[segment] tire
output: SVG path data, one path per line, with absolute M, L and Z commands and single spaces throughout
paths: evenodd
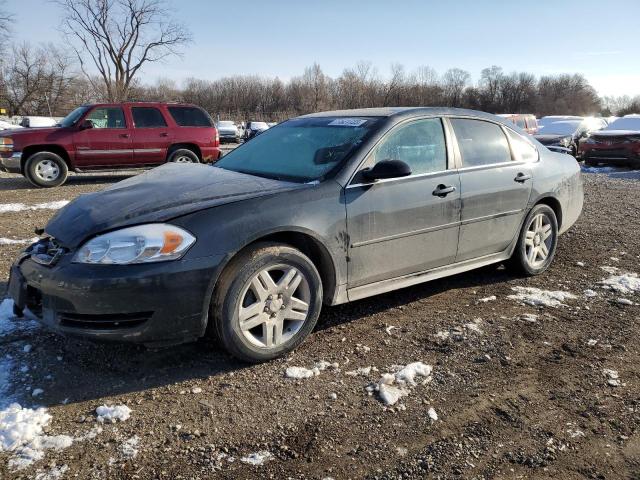
M 56 154 L 51 152 L 39 152 L 30 156 L 27 160 L 24 173 L 26 178 L 35 186 L 47 188 L 56 187 L 62 185 L 66 180 L 68 176 L 68 168 L 66 163 L 63 158 Z
M 192 150 L 181 148 L 182 149 L 177 149 L 169 154 L 168 162 L 181 163 L 200 163 L 199 157 Z
M 525 220 L 515 249 L 511 258 L 508 263 L 509 267 L 518 272 L 530 276 L 541 274 L 549 268 L 555 255 L 558 238 L 558 225 L 555 213 L 550 207 L 544 204 L 538 204 L 530 211 Z M 544 238 L 545 233 L 549 231 L 549 236 Z M 538 251 L 533 251 L 534 247 Z
M 310 259 L 297 249 L 283 244 L 261 243 L 251 247 L 234 258 L 221 275 L 210 308 L 210 331 L 227 351 L 236 358 L 251 363 L 264 362 L 281 356 L 295 349 L 312 331 L 317 321 L 322 306 L 323 290 L 319 273 Z M 241 307 L 245 309 L 245 320 L 241 322 Z M 286 283 L 294 290 L 285 288 Z M 265 271 L 271 281 L 264 277 Z

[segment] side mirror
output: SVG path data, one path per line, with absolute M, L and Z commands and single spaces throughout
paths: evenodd
M 81 123 L 80 128 L 81 130 L 90 129 L 94 128 L 94 125 L 92 121 L 87 119 L 86 119 Z
M 372 168 L 366 169 L 362 171 L 363 176 L 368 180 L 376 180 L 397 178 L 409 176 L 412 172 L 410 166 L 406 163 L 400 160 L 384 160 L 375 164 Z

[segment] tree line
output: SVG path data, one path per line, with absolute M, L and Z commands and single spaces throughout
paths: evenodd
M 130 100 L 181 101 L 200 105 L 215 117 L 223 119 L 279 121 L 292 116 L 323 110 L 394 106 L 443 106 L 468 108 L 497 113 L 533 113 L 539 116 L 559 114 L 575 115 L 620 114 L 640 111 L 640 98 L 618 97 L 600 97 L 582 74 L 564 73 L 538 77 L 528 72 L 505 72 L 499 65 L 483 69 L 475 82 L 466 70 L 452 68 L 440 74 L 427 65 L 408 72 L 400 63 L 391 65 L 390 71 L 383 74 L 370 62 L 362 62 L 346 69 L 337 77 L 328 76 L 317 63 L 305 68 L 301 75 L 285 80 L 254 75 L 237 75 L 214 79 L 189 78 L 179 85 L 174 81 L 162 79 L 150 85 L 139 80 L 145 65 L 179 54 L 181 48 L 190 42 L 190 34 L 185 26 L 171 19 L 171 12 L 163 0 L 54 0 L 63 14 L 62 28 L 66 46 L 55 45 L 11 44 L 8 39 L 13 15 L 6 13 L 6 0 L 0 0 L 0 107 L 6 108 L 8 115 L 40 115 L 63 116 L 79 104 L 93 102 L 116 102 Z

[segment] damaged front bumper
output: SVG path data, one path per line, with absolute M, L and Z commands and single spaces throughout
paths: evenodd
M 42 261 L 43 256 L 34 253 L 34 248 L 43 241 L 30 246 L 18 259 L 11 268 L 9 291 L 17 310 L 27 308 L 47 327 L 63 334 L 86 337 L 98 340 L 130 342 L 156 346 L 182 343 L 195 340 L 205 334 L 209 300 L 217 268 L 223 257 L 218 255 L 196 259 L 133 265 L 89 265 L 70 262 L 73 254 L 65 253 L 52 265 Z

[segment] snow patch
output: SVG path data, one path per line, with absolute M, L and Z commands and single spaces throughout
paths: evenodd
M 437 421 L 438 419 L 438 415 L 436 411 L 433 407 L 430 407 L 428 410 L 427 414 L 429 418 L 433 421 Z
M 123 456 L 127 459 L 135 458 L 139 451 L 139 440 L 140 440 L 138 436 L 134 436 L 123 442 L 120 449 Z
M 69 466 L 65 464 L 59 467 L 55 466 L 51 468 L 45 472 L 40 472 L 35 475 L 35 480 L 60 480 L 68 470 Z
M 29 244 L 37 242 L 39 239 L 38 237 L 34 237 L 30 239 L 15 239 L 0 237 L 0 245 L 14 245 Z
M 540 306 L 555 307 L 566 306 L 563 302 L 576 299 L 576 296 L 566 291 L 554 291 L 544 290 L 533 287 L 526 287 L 516 286 L 511 289 L 517 293 L 513 295 L 509 295 L 508 298 L 514 300 L 533 306 Z
M 626 294 L 631 294 L 640 292 L 640 279 L 636 273 L 624 273 L 626 274 L 614 275 L 599 282 L 602 288 L 613 290 L 619 293 Z
M 379 370 L 375 367 L 369 366 L 365 367 L 360 367 L 355 370 L 345 372 L 346 375 L 351 376 L 367 376 L 373 371 L 375 372 Z
M 309 369 L 302 367 L 297 366 L 289 367 L 285 370 L 285 377 L 295 379 L 304 379 L 309 378 L 320 375 L 321 372 L 330 368 L 333 369 L 339 369 L 339 363 L 332 363 L 324 361 L 320 361 L 315 363 L 313 367 Z
M 108 422 L 114 423 L 117 421 L 125 421 L 129 418 L 131 413 L 131 409 L 125 405 L 111 406 L 103 405 L 96 408 L 97 421 L 101 423 Z
M 597 296 L 597 292 L 591 289 L 585 289 L 583 292 L 584 296 L 590 298 Z
M 477 300 L 477 303 L 487 303 L 491 301 L 494 301 L 498 298 L 494 295 L 487 297 Z
M 47 412 L 46 408 L 31 409 L 22 407 L 16 402 L 0 412 L 0 451 L 10 452 L 9 468 L 22 469 L 43 458 L 47 449 L 61 450 L 67 448 L 73 443 L 73 439 L 66 435 L 49 436 L 44 434 L 44 428 L 48 426 L 52 417 Z
M 250 464 L 256 466 L 261 465 L 272 458 L 274 456 L 268 451 L 265 450 L 253 453 L 239 459 L 244 463 Z
M 602 372 L 607 379 L 607 383 L 611 386 L 613 387 L 617 387 L 621 385 L 621 381 L 620 381 L 618 372 L 615 370 L 606 368 L 602 370 Z
M 49 202 L 32 205 L 27 205 L 23 203 L 16 203 L 0 204 L 0 213 L 15 212 L 23 211 L 28 210 L 36 210 L 47 209 L 56 210 L 65 206 L 70 202 L 67 200 L 62 200 L 60 201 Z
M 431 380 L 432 366 L 419 362 L 414 362 L 404 366 L 399 365 L 392 367 L 395 373 L 384 373 L 377 383 L 368 386 L 367 390 L 370 394 L 377 393 L 379 398 L 385 405 L 390 406 L 395 404 L 403 397 L 409 395 L 411 388 L 417 385 L 416 379 L 419 377 L 424 377 L 423 384 Z

